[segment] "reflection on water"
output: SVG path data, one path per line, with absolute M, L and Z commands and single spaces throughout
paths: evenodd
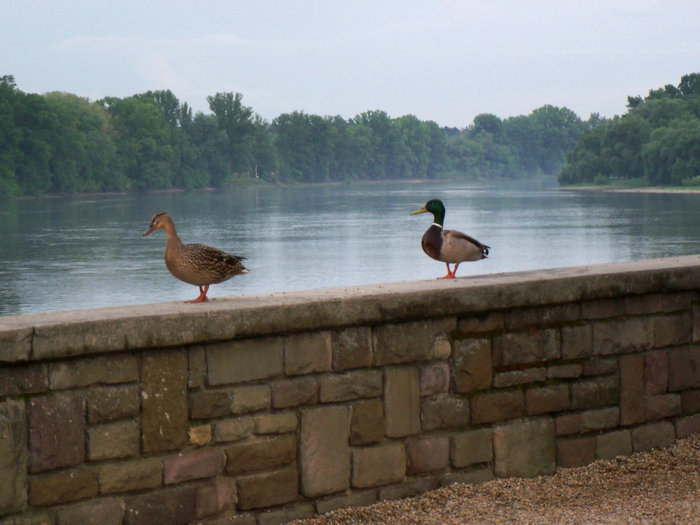
M 224 192 L 161 193 L 80 198 L 26 199 L 0 203 L 0 315 L 191 299 L 198 294 L 196 288 L 176 280 L 166 270 L 162 259 L 165 241 L 162 231 L 141 238 L 153 213 L 162 209 L 171 215 L 184 242 L 202 242 L 248 258 L 245 264 L 252 272 L 211 287 L 210 297 L 435 278 L 444 274 L 444 265 L 425 257 L 420 248 L 420 237 L 430 223 L 430 215 L 408 215 L 430 198 L 442 198 L 447 208 L 445 227 L 463 230 L 492 247 L 489 259 L 460 266 L 459 276 L 700 253 L 700 195 L 578 192 L 514 189 L 453 183 L 426 182 L 418 184 L 400 183 L 312 186 L 288 188 L 253 188 Z

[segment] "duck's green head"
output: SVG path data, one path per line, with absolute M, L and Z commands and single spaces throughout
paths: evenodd
M 442 225 L 444 221 L 445 212 L 445 208 L 442 202 L 438 199 L 431 199 L 421 208 L 416 210 L 411 213 L 411 215 L 419 214 L 428 212 L 433 214 L 435 223 Z

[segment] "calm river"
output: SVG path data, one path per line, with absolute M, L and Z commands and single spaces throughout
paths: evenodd
M 458 277 L 473 275 L 700 253 L 700 194 L 607 193 L 476 186 L 458 182 L 442 183 L 430 182 L 255 188 L 223 192 L 161 193 L 111 196 L 16 200 L 0 203 L 0 315 L 192 299 L 198 295 L 196 287 L 182 283 L 167 273 L 162 257 L 166 238 L 161 230 L 143 239 L 151 214 L 163 209 L 171 215 L 184 242 L 202 242 L 245 257 L 250 273 L 210 287 L 209 298 L 237 295 L 436 278 L 445 274 L 444 265 L 423 255 L 419 240 L 433 218 L 429 215 L 408 215 L 432 197 L 441 198 L 447 207 L 445 226 L 464 231 L 492 247 L 489 259 L 460 266 Z

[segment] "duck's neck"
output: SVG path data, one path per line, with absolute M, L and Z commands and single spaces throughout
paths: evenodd
M 439 209 L 437 210 L 432 212 L 434 217 L 434 220 L 433 225 L 435 225 L 441 228 L 443 227 L 445 213 L 445 209 Z

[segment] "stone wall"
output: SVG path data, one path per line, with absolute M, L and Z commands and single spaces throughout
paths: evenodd
M 522 273 L 221 299 L 200 306 L 173 303 L 0 318 L 0 524 L 80 524 L 278 523 L 342 507 L 407 496 L 453 482 L 477 483 L 495 477 L 552 474 L 554 470 L 670 444 L 675 439 L 700 431 L 700 256 Z

